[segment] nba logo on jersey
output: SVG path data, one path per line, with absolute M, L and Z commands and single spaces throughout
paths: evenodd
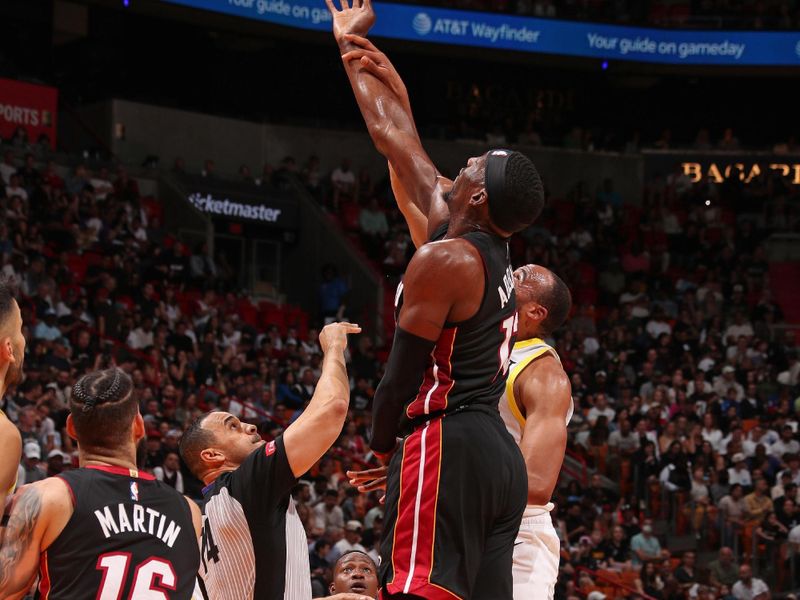
M 139 495 L 138 486 L 137 482 L 131 480 L 130 485 L 130 493 L 131 499 L 138 502 L 139 500 Z

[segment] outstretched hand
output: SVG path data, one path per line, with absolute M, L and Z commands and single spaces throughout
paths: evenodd
M 385 490 L 388 470 L 387 466 L 380 467 L 361 471 L 347 471 L 346 475 L 349 479 L 350 484 L 354 486 L 362 493 L 367 493 L 378 490 Z M 380 498 L 380 503 L 384 505 L 385 499 L 385 495 Z
M 363 68 L 374 76 L 390 89 L 410 112 L 410 101 L 406 87 L 399 74 L 387 56 L 366 38 L 355 34 L 345 34 L 343 39 L 356 47 L 346 53 L 341 57 L 345 63 L 358 60 Z
M 352 7 L 349 0 L 340 0 L 341 4 L 341 9 L 337 9 L 333 0 L 325 0 L 328 7 L 333 17 L 333 31 L 335 39 L 339 43 L 343 43 L 345 35 L 350 34 L 355 34 L 361 36 L 366 36 L 373 25 L 375 21 L 375 14 L 370 0 L 352 0 Z

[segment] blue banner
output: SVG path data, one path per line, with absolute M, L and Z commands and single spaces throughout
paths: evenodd
M 521 17 L 508 15 L 376 2 L 377 21 L 371 35 L 417 42 L 425 42 L 614 60 L 624 60 L 654 63 L 732 66 L 800 66 L 800 32 L 693 31 L 630 27 Z M 164 0 L 171 3 L 298 28 L 331 32 L 331 16 L 322 0 Z

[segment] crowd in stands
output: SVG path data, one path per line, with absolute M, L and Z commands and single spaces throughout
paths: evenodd
M 551 198 L 541 220 L 511 241 L 514 264 L 537 263 L 556 271 L 573 290 L 574 315 L 552 340 L 571 378 L 576 410 L 570 425 L 570 464 L 555 495 L 553 516 L 563 542 L 558 598 L 757 598 L 761 589 L 795 588 L 792 551 L 800 542 L 800 447 L 798 431 L 800 364 L 793 330 L 782 327 L 782 310 L 772 296 L 764 241 L 771 232 L 798 232 L 798 193 L 780 178 L 695 186 L 677 172 L 650 181 L 641 203 L 624 202 L 610 181 L 595 191 L 579 183 L 566 198 Z M 20 481 L 35 481 L 76 465 L 75 448 L 63 429 L 72 382 L 85 372 L 114 362 L 132 375 L 148 430 L 141 457 L 143 467 L 195 499 L 201 488 L 175 453 L 184 427 L 201 411 L 221 409 L 257 423 L 263 436 L 272 438 L 303 411 L 321 371 L 316 328 L 346 294 L 332 270 L 329 312 L 311 319 L 299 313 L 276 324 L 262 318 L 199 249 L 193 252 L 162 227 L 160 202 L 142 196 L 124 168 L 89 170 L 84 164 L 65 171 L 18 148 L 5 154 L 0 169 L 0 243 L 3 277 L 17 286 L 28 343 L 24 382 L 2 400 L 1 408 L 17 423 L 25 441 Z M 376 559 L 383 523 L 380 493 L 358 494 L 343 473 L 369 464 L 370 402 L 382 372 L 385 352 L 364 335 L 352 341 L 348 366 L 352 383 L 351 410 L 338 443 L 292 492 L 308 533 L 315 597 L 326 596 L 334 560 L 349 549 L 362 549 Z M 262 175 L 280 186 L 281 178 L 299 178 L 388 276 L 399 279 L 413 247 L 386 185 L 345 161 L 326 172 L 314 156 L 299 168 L 291 158 Z
M 694 28 L 772 29 L 783 30 L 797 29 L 800 25 L 800 13 L 797 2 L 793 0 L 558 0 L 439 0 L 428 4 L 467 10 L 499 12 L 533 17 L 588 21 L 600 21 L 624 24 L 648 25 L 661 27 Z

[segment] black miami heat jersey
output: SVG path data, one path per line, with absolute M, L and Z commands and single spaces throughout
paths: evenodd
M 117 600 L 121 598 L 139 599 L 190 600 L 194 590 L 200 559 L 198 541 L 188 503 L 178 492 L 147 474 L 119 467 L 97 467 L 93 466 L 63 473 L 59 476 L 71 490 L 74 511 L 64 530 L 41 556 L 39 598 L 49 600 Z
M 422 384 L 416 397 L 406 406 L 402 430 L 407 434 L 411 424 L 426 420 L 432 415 L 449 412 L 470 405 L 485 405 L 496 407 L 503 392 L 507 376 L 510 354 L 517 335 L 517 316 L 513 277 L 507 240 L 482 231 L 477 231 L 460 236 L 476 248 L 482 258 L 484 269 L 484 294 L 479 310 L 470 319 L 457 323 L 446 322 L 429 360 Z M 441 240 L 446 234 L 448 223 L 444 223 L 431 237 L 431 241 Z M 396 317 L 399 317 L 403 301 L 401 283 L 396 296 Z M 464 281 L 463 286 L 475 285 L 475 282 Z

